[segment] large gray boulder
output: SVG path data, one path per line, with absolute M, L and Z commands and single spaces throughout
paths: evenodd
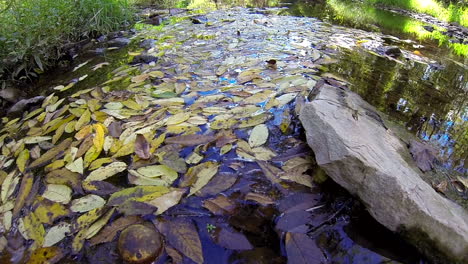
M 408 153 L 407 148 L 391 130 L 387 128 L 375 109 L 356 94 L 347 90 L 326 85 L 311 93 L 310 101 L 303 106 L 300 112 L 300 119 L 306 131 L 308 143 L 314 151 L 317 162 L 331 178 L 361 200 L 374 218 L 389 229 L 401 234 L 416 246 L 436 263 L 468 263 L 468 214 L 463 208 L 435 192 L 432 187 L 421 179 L 420 172 L 402 153 Z

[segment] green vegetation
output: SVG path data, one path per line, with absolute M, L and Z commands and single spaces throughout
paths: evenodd
M 61 48 L 64 44 L 76 41 L 90 36 L 94 36 L 116 30 L 132 21 L 133 17 L 130 1 L 126 0 L 81 0 L 77 1 L 61 0 L 0 0 L 0 56 L 0 79 L 11 78 L 17 78 L 21 76 L 32 76 L 50 66 L 62 56 Z
M 456 22 L 464 26 L 468 26 L 468 7 L 463 4 L 457 4 L 451 3 L 447 5 L 440 1 L 432 0 L 365 0 L 365 2 L 375 4 L 379 4 L 401 8 L 422 13 L 426 13 L 444 21 Z

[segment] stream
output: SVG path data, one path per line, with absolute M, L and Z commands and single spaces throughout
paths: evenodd
M 167 143 L 158 149 L 168 161 L 160 162 L 178 171 L 181 178 L 170 181 L 169 185 L 181 188 L 193 187 L 193 180 L 185 176 L 186 167 L 217 164 L 217 175 L 195 195 L 183 199 L 160 216 L 141 214 L 141 218 L 158 226 L 173 220 L 190 222 L 196 227 L 203 249 L 204 263 L 293 263 L 292 255 L 298 255 L 289 241 L 292 233 L 308 234 L 299 240 L 314 245 L 306 248 L 315 263 L 400 263 L 417 264 L 430 263 L 412 247 L 371 218 L 363 206 L 339 186 L 326 177 L 309 157 L 313 155 L 306 144 L 303 130 L 295 112 L 299 103 L 288 99 L 290 95 L 307 97 L 308 87 L 324 81 L 350 88 L 409 132 L 438 147 L 441 167 L 459 177 L 467 177 L 468 167 L 464 160 L 468 157 L 468 45 L 451 42 L 445 35 L 424 31 L 425 23 L 408 17 L 347 1 L 288 1 L 272 3 L 263 1 L 230 3 L 199 1 L 187 2 L 187 8 L 208 8 L 234 6 L 249 6 L 210 13 L 200 18 L 201 23 L 188 19 L 184 13 L 166 18 L 164 27 L 137 23 L 133 33 L 123 32 L 123 36 L 132 39 L 130 45 L 117 49 L 107 49 L 107 42 L 97 42 L 87 50 L 102 48 L 106 51 L 100 56 L 84 51 L 69 65 L 41 76 L 37 83 L 27 91 L 30 96 L 55 94 L 71 100 L 70 107 L 78 109 L 99 97 L 108 116 L 139 127 L 143 117 L 160 118 L 152 111 L 162 106 L 172 117 L 186 110 L 194 114 L 192 124 L 185 127 L 166 126 L 156 127 L 148 140 L 189 132 L 207 135 L 217 133 L 217 145 L 181 145 Z M 82 251 L 70 253 L 71 237 L 67 237 L 56 245 L 66 249 L 61 263 L 120 263 L 116 239 L 95 245 L 85 242 Z M 134 185 L 148 185 L 148 178 L 118 172 L 104 181 L 120 189 Z M 248 146 L 250 128 L 265 123 L 269 132 L 265 148 Z M 134 59 L 146 51 L 139 44 L 146 39 L 154 40 L 153 53 L 158 61 L 133 65 Z M 184 256 L 172 248 L 176 253 L 167 250 L 156 263 L 195 263 L 193 256 Z M 118 158 L 135 170 L 155 162 L 124 155 Z M 22 259 L 22 253 L 27 251 L 29 244 L 0 257 L 0 263 L 19 263 L 7 259 Z M 79 215 L 75 212 L 53 220 L 75 221 Z M 134 112 L 143 110 L 132 104 L 149 105 L 155 109 L 140 114 Z M 250 246 L 236 244 L 240 233 L 249 242 Z M 296 179 L 287 175 L 297 173 L 297 164 L 304 168 Z M 455 191 L 448 196 L 454 199 L 467 199 Z M 281 180 L 268 175 L 282 169 Z M 388 52 L 388 47 L 398 47 L 398 56 Z M 11 235 L 6 239 L 20 241 L 20 235 Z M 115 101 L 121 102 L 126 107 L 110 105 Z M 195 156 L 201 156 L 197 162 L 187 162 Z M 225 238 L 226 232 L 234 237 L 232 242 Z M 115 212 L 109 222 L 120 219 Z M 220 136 L 227 142 L 218 144 Z M 43 175 L 42 169 L 35 169 L 36 173 Z M 54 225 L 45 222 L 45 229 Z M 46 189 L 38 186 L 36 192 Z M 15 140 L 24 135 L 17 133 Z

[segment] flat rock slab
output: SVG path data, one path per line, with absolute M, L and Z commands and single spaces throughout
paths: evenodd
M 326 85 L 313 91 L 309 102 L 301 108 L 300 119 L 306 131 L 308 143 L 315 153 L 317 162 L 333 180 L 361 199 L 372 216 L 386 227 L 401 234 L 437 263 L 468 263 L 468 214 L 463 208 L 435 192 L 432 187 L 421 179 L 420 173 L 411 162 L 404 159 L 401 153 L 408 151 L 406 147 L 392 131 L 386 128 L 378 112 L 356 94 L 347 90 Z

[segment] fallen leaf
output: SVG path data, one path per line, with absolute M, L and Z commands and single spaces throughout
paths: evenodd
M 184 189 L 175 189 L 170 192 L 154 199 L 146 202 L 147 203 L 157 207 L 156 215 L 159 215 L 163 213 L 170 208 L 178 204 L 183 195 L 187 191 Z
M 214 195 L 218 194 L 230 188 L 236 182 L 238 177 L 236 174 L 232 173 L 221 172 L 214 176 L 210 182 L 201 189 L 197 194 L 197 196 L 201 196 L 202 197 Z
M 65 255 L 65 253 L 62 249 L 58 247 L 46 247 L 42 248 L 39 248 L 34 251 L 31 255 L 27 263 L 28 264 L 53 264 L 58 263 Z
M 251 192 L 249 192 L 245 197 L 244 199 L 247 200 L 254 201 L 264 206 L 269 206 L 267 205 L 275 204 L 275 201 L 271 198 L 265 195 L 260 194 Z
M 85 181 L 101 181 L 111 177 L 118 173 L 119 173 L 127 169 L 127 164 L 123 162 L 114 162 L 104 167 L 102 167 L 91 172 L 85 179 Z
M 62 222 L 50 228 L 45 236 L 44 241 L 44 247 L 48 247 L 52 246 L 56 244 L 65 238 L 71 231 L 71 227 L 70 223 Z
M 143 219 L 138 216 L 127 216 L 125 217 L 121 217 L 114 221 L 109 225 L 103 228 L 97 235 L 90 239 L 90 243 L 92 247 L 93 246 L 99 244 L 113 241 L 117 234 L 119 232 L 123 230 L 127 227 L 134 224 L 141 223 L 143 222 Z
M 208 163 L 203 163 L 207 166 L 200 170 L 201 171 L 197 174 L 197 178 L 195 182 L 192 186 L 190 190 L 190 192 L 188 196 L 190 196 L 198 191 L 202 188 L 216 175 L 218 171 L 219 165 L 213 162 L 206 162 Z
M 314 240 L 310 239 L 306 234 L 296 233 L 291 233 L 286 233 L 285 241 L 286 251 L 288 259 L 288 263 L 301 264 L 311 264 L 324 263 L 326 262 L 320 249 L 316 244 Z
M 148 142 L 145 137 L 141 134 L 138 134 L 136 138 L 135 145 L 135 153 L 142 159 L 149 159 L 151 156 L 150 150 L 150 146 Z
M 246 237 L 241 233 L 233 231 L 230 231 L 224 228 L 222 228 L 216 236 L 215 240 L 217 244 L 225 248 L 233 250 L 249 250 L 254 249 L 252 245 Z
M 15 204 L 13 212 L 13 217 L 16 217 L 23 208 L 25 204 L 26 200 L 29 195 L 32 188 L 34 177 L 32 173 L 28 173 L 24 175 L 23 176 L 20 187 L 19 192 L 15 201 Z
M 198 264 L 204 263 L 203 253 L 202 246 L 198 233 L 195 226 L 192 222 L 175 219 L 173 221 L 167 222 L 163 224 L 163 228 L 160 228 L 160 230 L 165 236 L 170 245 L 172 246 L 184 255 L 189 258 L 193 261 Z
M 47 199 L 58 203 L 67 204 L 70 202 L 71 198 L 72 191 L 67 185 L 48 184 L 45 191 L 42 195 L 43 197 Z
M 25 239 L 29 239 L 34 240 L 35 244 L 33 248 L 37 248 L 42 247 L 44 241 L 45 231 L 43 225 L 35 215 L 31 212 L 27 213 L 24 217 L 20 219 L 18 227 L 18 229 Z
M 180 124 L 184 122 L 190 118 L 191 114 L 188 112 L 182 112 L 169 117 L 166 122 L 166 125 L 175 125 Z
M 65 168 L 71 171 L 76 173 L 83 174 L 84 171 L 83 158 L 80 157 L 73 162 L 65 166 Z
M 67 149 L 68 149 L 72 142 L 72 138 L 67 138 L 67 139 L 63 141 L 57 146 L 51 149 L 42 155 L 42 156 L 31 163 L 28 168 L 31 169 L 37 167 L 46 163 L 55 158 L 59 157 L 61 153 Z
M 207 209 L 215 215 L 232 215 L 234 212 L 236 208 L 236 204 L 224 195 L 218 195 L 216 198 L 208 199 L 203 202 L 203 207 L 207 208 Z
M 116 187 L 112 184 L 104 181 L 84 181 L 82 184 L 83 189 L 87 191 L 88 193 L 95 194 L 100 196 L 109 195 L 114 193 L 118 191 L 120 191 L 120 189 Z
M 137 186 L 135 187 L 127 188 L 120 191 L 112 194 L 108 201 L 107 206 L 117 206 L 129 200 L 140 201 L 144 202 L 147 201 L 152 200 L 165 194 L 171 191 L 167 187 L 161 186 Z
M 39 196 L 37 197 L 33 206 L 34 210 L 34 214 L 37 216 L 41 223 L 47 224 L 51 225 L 54 221 L 62 217 L 69 216 L 70 212 L 67 207 L 59 203 L 51 201 Z
M 151 214 L 157 210 L 157 207 L 154 206 L 150 204 L 144 202 L 140 202 L 131 200 L 129 200 L 118 206 L 118 211 L 126 216 L 139 215 L 146 215 Z
M 28 149 L 23 149 L 25 150 L 21 151 L 16 161 L 19 171 L 23 173 L 25 169 L 27 161 L 28 161 L 30 156 L 29 151 Z
M 198 145 L 205 144 L 212 142 L 217 138 L 212 135 L 199 135 L 193 134 L 195 135 L 187 135 L 172 137 L 166 138 L 165 142 L 169 144 L 180 144 L 184 146 L 194 146 Z
M 104 199 L 99 196 L 92 194 L 76 199 L 71 202 L 70 210 L 73 212 L 87 212 L 96 208 L 103 207 L 106 202 Z

